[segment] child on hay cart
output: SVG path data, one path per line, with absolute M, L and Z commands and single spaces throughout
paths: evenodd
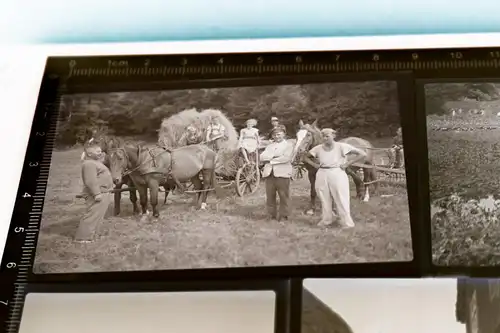
M 253 119 L 248 119 L 246 122 L 246 128 L 241 129 L 240 133 L 238 146 L 245 161 L 245 163 L 255 163 L 256 159 L 256 153 L 261 144 L 260 141 L 259 130 L 255 127 L 257 124 L 257 120 Z
M 222 142 L 226 136 L 226 128 L 221 124 L 218 116 L 212 116 L 210 119 L 210 123 L 206 130 L 206 136 L 205 140 L 208 146 L 216 152 L 220 150 Z
M 199 144 L 203 142 L 203 137 L 201 131 L 200 131 L 193 125 L 187 125 L 186 130 L 183 134 L 179 140 L 179 144 L 182 146 L 192 145 Z
M 396 168 L 398 169 L 403 167 L 404 160 L 403 151 L 403 146 L 402 129 L 403 128 L 399 127 L 396 133 L 396 135 L 393 139 L 393 145 L 390 150 L 391 154 L 391 168 Z

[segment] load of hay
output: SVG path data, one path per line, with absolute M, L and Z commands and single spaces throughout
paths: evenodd
M 218 117 L 219 121 L 226 128 L 226 138 L 221 144 L 221 148 L 218 153 L 217 160 L 217 165 L 216 172 L 220 175 L 230 177 L 235 175 L 237 170 L 238 142 L 238 133 L 234 126 L 224 113 L 219 110 L 213 109 L 208 109 L 200 111 L 193 109 L 187 109 L 167 118 L 163 119 L 159 132 L 158 144 L 162 146 L 174 149 L 179 147 L 181 136 L 185 133 L 188 126 L 192 125 L 202 133 L 204 139 L 207 129 L 210 123 L 210 119 L 214 116 Z

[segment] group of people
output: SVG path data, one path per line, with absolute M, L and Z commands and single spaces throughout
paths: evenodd
M 335 216 L 334 204 L 342 227 L 349 228 L 355 226 L 350 211 L 350 194 L 349 181 L 345 169 L 365 157 L 366 152 L 349 144 L 335 141 L 336 131 L 330 128 L 326 128 L 321 131 L 323 142 L 309 151 L 306 157 L 306 161 L 318 169 L 316 177 L 315 188 L 322 207 L 321 220 L 318 225 L 323 226 L 332 224 Z M 269 143 L 259 157 L 260 162 L 264 164 L 262 174 L 266 184 L 266 205 L 269 218 L 280 221 L 289 219 L 290 213 L 290 187 L 293 170 L 292 162 L 295 147 L 286 138 L 286 127 L 280 123 L 278 118 L 271 117 L 272 128 L 269 134 Z M 103 219 L 112 199 L 109 191 L 114 187 L 110 171 L 103 163 L 105 155 L 102 151 L 100 146 L 94 142 L 89 142 L 84 151 L 82 166 L 83 194 L 87 209 L 81 220 L 74 239 L 79 242 L 91 242 L 93 238 L 98 225 Z M 217 117 L 212 117 L 210 124 L 206 130 L 205 138 L 194 126 L 189 126 L 182 138 L 181 144 L 209 144 L 216 151 L 220 148 L 220 144 L 225 137 L 226 130 Z M 247 163 L 252 163 L 250 156 L 255 156 L 258 152 L 261 142 L 259 131 L 256 127 L 257 123 L 256 119 L 250 119 L 246 122 L 247 126 L 240 131 L 238 146 Z M 403 145 L 401 127 L 395 136 L 392 150 L 395 155 L 395 164 L 402 163 L 401 153 Z M 351 155 L 357 155 L 355 159 L 347 159 Z
M 185 131 L 179 140 L 180 146 L 184 146 L 204 143 L 217 152 L 221 147 L 222 143 L 226 137 L 226 128 L 220 123 L 220 119 L 216 116 L 212 116 L 210 119 L 210 122 L 205 131 L 205 134 L 194 125 L 192 124 L 187 126 Z
M 335 205 L 341 226 L 348 228 L 355 226 L 350 211 L 350 194 L 349 181 L 345 169 L 366 156 L 364 151 L 348 144 L 335 141 L 336 131 L 330 128 L 326 128 L 321 131 L 323 143 L 311 149 L 308 153 L 306 161 L 318 169 L 316 177 L 315 188 L 322 207 L 321 220 L 318 225 L 323 226 L 332 224 L 335 216 L 333 205 Z M 280 221 L 289 219 L 290 209 L 290 186 L 293 169 L 292 163 L 294 146 L 286 141 L 286 129 L 282 126 L 277 126 L 272 129 L 273 142 L 267 146 L 260 156 L 260 160 L 265 163 L 262 175 L 266 180 L 266 202 L 269 218 Z M 348 160 L 348 155 L 359 155 L 355 159 Z M 279 196 L 279 209 L 276 201 Z
M 324 226 L 332 224 L 336 214 L 333 208 L 335 206 L 341 226 L 346 228 L 355 227 L 350 210 L 350 189 L 349 180 L 345 169 L 365 158 L 367 153 L 363 150 L 346 143 L 335 141 L 336 131 L 330 128 L 326 128 L 321 131 L 323 142 L 310 150 L 305 158 L 305 162 L 318 169 L 314 186 L 322 207 L 321 221 L 317 225 Z M 293 169 L 292 163 L 293 155 L 293 145 L 287 143 L 286 137 L 286 128 L 278 123 L 274 117 L 275 122 L 271 133 L 273 140 L 260 155 L 260 161 L 265 163 L 262 175 L 266 180 L 266 202 L 268 214 L 271 219 L 287 220 L 290 213 L 290 186 Z M 404 160 L 402 153 L 403 149 L 402 130 L 400 127 L 393 139 L 393 145 L 391 149 L 393 167 L 401 167 Z M 356 155 L 356 158 L 347 158 L 351 155 Z M 279 196 L 279 209 L 276 201 Z

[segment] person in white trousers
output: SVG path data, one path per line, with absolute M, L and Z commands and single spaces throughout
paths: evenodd
M 330 128 L 325 128 L 321 132 L 324 142 L 309 151 L 309 155 L 318 161 L 319 164 L 308 158 L 308 162 L 318 168 L 316 176 L 315 187 L 317 194 L 322 206 L 322 216 L 318 226 L 326 226 L 332 224 L 335 215 L 333 211 L 333 203 L 335 203 L 336 209 L 339 216 L 342 227 L 349 228 L 354 227 L 354 223 L 350 212 L 350 190 L 348 177 L 345 171 L 347 167 L 356 162 L 365 158 L 366 154 L 363 150 L 357 148 L 349 144 L 335 141 L 336 131 Z M 348 160 L 348 155 L 358 155 L 356 158 Z

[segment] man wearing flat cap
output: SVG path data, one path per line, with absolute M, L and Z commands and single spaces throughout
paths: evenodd
M 272 128 L 269 134 L 269 140 L 271 141 L 275 140 L 273 138 L 273 133 L 274 129 L 279 128 L 281 128 L 286 134 L 286 127 L 282 124 L 280 123 L 278 118 L 276 117 L 271 117 L 271 122 Z
M 291 162 L 293 154 L 293 144 L 288 142 L 285 138 L 285 131 L 282 127 L 278 126 L 271 131 L 273 140 L 260 155 L 260 160 L 265 163 L 262 173 L 262 177 L 266 179 L 266 204 L 269 218 L 280 220 L 287 220 L 289 215 L 290 201 L 290 184 L 293 170 Z M 278 209 L 276 194 L 279 198 L 279 209 Z M 279 210 L 279 215 L 277 214 Z

